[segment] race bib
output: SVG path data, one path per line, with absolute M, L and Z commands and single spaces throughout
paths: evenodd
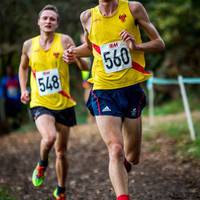
M 131 68 L 132 64 L 132 60 L 130 52 L 125 42 L 121 41 L 116 41 L 114 42 L 102 45 L 100 48 L 101 48 L 101 54 L 104 66 L 105 71 L 106 73 L 110 73 L 120 71 L 129 68 Z
M 60 79 L 58 71 L 58 69 L 53 69 L 44 71 L 38 72 L 36 72 L 36 76 L 37 84 L 40 96 L 42 96 L 56 93 L 62 90 L 61 85 Z

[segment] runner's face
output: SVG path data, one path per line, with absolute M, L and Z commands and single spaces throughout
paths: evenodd
M 49 10 L 44 10 L 41 14 L 40 18 L 38 20 L 38 24 L 40 28 L 41 31 L 48 32 L 54 32 L 58 26 L 58 18 L 57 13 L 53 12 L 55 11 Z

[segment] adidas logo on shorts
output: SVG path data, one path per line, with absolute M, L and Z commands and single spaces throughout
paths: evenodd
M 105 106 L 103 110 L 101 111 L 103 112 L 107 112 L 112 110 L 107 106 Z
M 137 112 L 137 109 L 135 108 L 133 108 L 131 112 L 131 116 L 134 116 L 132 117 L 136 116 Z

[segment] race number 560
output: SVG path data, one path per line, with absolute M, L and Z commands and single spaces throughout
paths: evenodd
M 121 41 L 117 41 L 117 42 L 110 43 L 102 45 L 101 48 L 101 53 L 105 71 L 108 73 L 120 71 L 131 67 L 132 60 L 131 57 L 129 50 L 125 43 Z

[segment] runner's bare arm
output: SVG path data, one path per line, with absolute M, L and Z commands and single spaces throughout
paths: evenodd
M 165 47 L 164 41 L 162 39 L 154 25 L 152 24 L 146 11 L 142 4 L 134 1 L 135 2 L 129 2 L 129 4 L 130 10 L 136 21 L 139 26 L 140 27 L 144 30 L 150 40 L 150 41 L 139 44 L 136 44 L 135 41 L 134 37 L 133 37 L 128 33 L 125 31 L 122 32 L 121 35 L 127 42 L 129 40 L 133 43 L 129 46 L 131 46 L 131 49 L 136 50 L 152 52 L 155 52 L 163 50 Z
M 19 71 L 19 79 L 21 91 L 21 102 L 25 104 L 29 102 L 29 93 L 26 87 L 27 85 L 28 78 L 29 64 L 29 53 L 31 45 L 31 40 L 27 40 L 23 45 L 21 58 L 20 62 Z
M 88 34 L 90 26 L 90 19 L 91 15 L 90 10 L 85 10 L 87 11 L 82 12 L 80 18 L 84 31 L 84 35 L 85 39 L 86 42 L 79 46 L 75 47 L 67 48 L 63 55 L 63 60 L 68 63 L 74 62 L 75 58 L 80 57 L 87 57 L 92 55 L 91 44 L 88 38 Z
M 81 57 L 87 57 L 92 55 L 92 50 L 91 43 L 88 38 L 89 33 L 90 29 L 90 23 L 91 13 L 90 9 L 87 10 L 81 13 L 80 18 L 81 23 L 84 31 L 85 43 L 79 46 L 74 49 L 74 54 L 75 52 L 76 56 Z
M 91 10 L 89 9 L 81 13 L 80 18 L 81 23 L 84 31 L 84 35 L 86 43 L 87 43 L 88 47 L 91 51 L 92 48 L 91 47 L 91 41 L 90 43 L 88 36 L 89 38 L 89 34 L 91 26 Z
M 71 37 L 70 37 L 67 35 L 62 35 L 62 44 L 65 50 L 63 55 L 63 59 L 64 61 L 69 63 L 74 62 L 76 63 L 78 67 L 82 70 L 89 70 L 89 68 L 88 64 L 84 59 L 76 57 L 73 53 L 70 53 L 70 51 L 75 48 L 75 44 Z M 66 54 L 68 54 L 68 58 L 66 58 Z M 67 53 L 68 51 L 69 53 Z

